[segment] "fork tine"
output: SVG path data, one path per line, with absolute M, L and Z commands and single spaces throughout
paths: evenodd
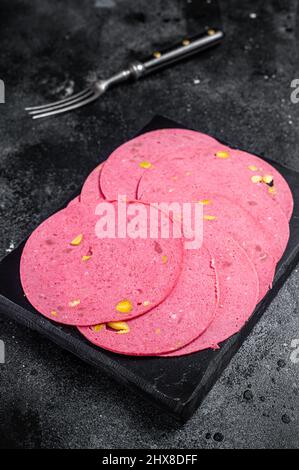
M 45 108 L 59 104 L 66 103 L 69 101 L 75 99 L 73 98 L 78 98 L 85 94 L 85 93 L 91 89 L 92 88 L 87 88 L 82 91 L 67 98 L 43 105 L 36 106 L 32 107 L 26 107 L 25 109 L 26 111 L 37 110 L 42 110 Z
M 36 114 L 32 116 L 33 119 L 37 119 L 55 115 L 57 114 L 64 113 L 70 111 L 74 109 L 77 109 L 94 101 L 99 97 L 99 94 L 94 93 L 91 97 L 87 98 L 82 101 L 76 103 L 65 107 L 66 108 L 62 108 L 47 112 L 41 112 L 40 114 Z
M 90 89 L 86 90 L 85 94 L 83 94 L 80 96 L 71 100 L 69 100 L 66 102 L 58 102 L 58 104 L 54 105 L 45 106 L 42 108 L 37 110 L 29 111 L 29 114 L 32 115 L 38 114 L 42 112 L 46 112 L 54 110 L 61 108 L 63 108 L 68 105 L 71 105 L 77 102 L 87 98 L 95 93 Z

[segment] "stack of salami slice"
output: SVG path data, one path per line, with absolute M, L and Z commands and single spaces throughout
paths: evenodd
M 64 209 L 47 219 L 35 230 L 26 243 L 22 256 L 20 269 L 22 285 L 27 299 L 38 312 L 55 322 L 77 327 L 84 337 L 97 346 L 120 354 L 146 356 L 179 356 L 210 348 L 218 348 L 220 343 L 240 330 L 252 314 L 256 305 L 271 287 L 277 264 L 284 252 L 289 238 L 289 222 L 293 208 L 293 198 L 289 187 L 279 172 L 263 159 L 245 152 L 229 148 L 209 136 L 193 131 L 178 129 L 165 129 L 147 133 L 128 142 L 116 149 L 104 163 L 96 168 L 85 181 L 81 194 Z M 174 235 L 181 220 L 161 209 L 161 203 L 200 205 L 203 230 L 201 245 L 188 250 L 184 230 L 180 236 Z M 153 218 L 157 221 L 155 236 L 134 236 L 123 228 L 123 220 L 127 225 L 134 223 L 134 213 L 143 213 L 143 223 L 149 227 Z M 113 223 L 108 231 L 107 214 L 114 215 Z M 122 220 L 120 201 L 124 203 L 127 212 Z M 170 228 L 168 237 L 162 234 L 165 223 Z M 100 229 L 104 229 L 105 237 L 98 234 Z

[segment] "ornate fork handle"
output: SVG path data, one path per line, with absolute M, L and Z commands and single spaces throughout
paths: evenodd
M 113 85 L 127 80 L 131 78 L 139 79 L 149 74 L 176 62 L 178 62 L 188 57 L 218 44 L 219 44 L 224 37 L 224 32 L 222 31 L 209 30 L 208 32 L 199 36 L 189 39 L 185 39 L 178 45 L 162 52 L 158 51 L 154 52 L 151 58 L 143 62 L 139 61 L 132 62 L 128 67 L 128 68 L 114 75 L 107 80 L 107 88 Z
M 145 62 L 144 63 L 140 62 L 131 65 L 133 75 L 137 78 L 141 77 L 157 70 L 184 59 L 185 58 L 216 45 L 220 43 L 224 36 L 224 32 L 220 31 L 209 30 L 207 33 L 191 39 L 184 39 L 181 44 L 176 47 L 169 49 L 164 52 L 160 52 L 158 51 L 154 52 L 153 57 Z

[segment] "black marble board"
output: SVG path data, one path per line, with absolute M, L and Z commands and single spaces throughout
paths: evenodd
M 40 333 L 50 339 L 55 343 L 73 353 L 85 361 L 97 367 L 108 374 L 121 383 L 140 393 L 180 420 L 184 421 L 188 419 L 200 404 L 231 359 L 240 347 L 299 260 L 299 238 L 298 234 L 299 222 L 299 174 L 274 162 L 269 162 L 281 172 L 288 182 L 293 192 L 295 204 L 294 212 L 291 221 L 291 234 L 289 243 L 285 253 L 277 268 L 275 279 L 272 288 L 256 308 L 250 319 L 240 332 L 224 342 L 219 350 L 207 350 L 187 356 L 175 358 L 141 358 L 122 356 L 100 349 L 87 342 L 78 332 L 75 328 L 58 325 L 43 317 L 30 305 L 24 296 L 20 282 L 19 273 L 19 267 L 20 259 L 25 240 L 11 253 L 3 259 L 0 265 L 0 313 Z M 184 126 L 157 115 L 139 134 L 154 129 Z M 103 159 L 109 155 L 102 155 Z

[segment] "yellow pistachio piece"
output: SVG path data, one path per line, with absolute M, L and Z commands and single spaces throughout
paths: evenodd
M 80 234 L 73 239 L 70 243 L 72 246 L 79 246 L 82 241 L 83 237 L 83 234 Z
M 204 199 L 200 200 L 197 202 L 203 205 L 207 205 L 211 204 L 211 200 L 207 199 Z
M 116 305 L 116 310 L 122 313 L 129 313 L 132 311 L 133 307 L 132 303 L 129 300 L 125 299 L 121 301 Z
M 52 317 L 53 316 L 57 316 L 58 315 L 57 311 L 53 310 L 51 312 Z
M 92 328 L 94 332 L 98 332 L 102 330 L 104 326 L 104 324 L 100 324 L 92 326 Z
M 209 221 L 217 219 L 217 217 L 213 215 L 205 215 L 203 216 L 204 220 L 208 220 Z
M 272 187 L 269 187 L 268 190 L 269 193 L 274 195 L 278 192 L 276 192 L 276 189 L 273 185 Z
M 139 163 L 139 166 L 144 169 L 147 169 L 151 168 L 152 164 L 148 161 L 143 161 Z
M 150 305 L 150 301 L 147 300 L 143 302 L 143 306 L 149 306 Z
M 156 50 L 153 54 L 154 57 L 156 58 L 160 58 L 161 56 L 161 52 L 157 51 Z
M 169 258 L 165 255 L 162 255 L 162 263 L 165 264 L 167 263 L 168 259 Z
M 268 174 L 266 176 L 265 174 L 262 178 L 263 183 L 270 184 L 273 182 L 273 176 Z
M 109 322 L 108 325 L 111 328 L 121 334 L 128 333 L 130 330 L 128 324 L 125 322 L 119 321 L 121 322 Z
M 86 256 L 82 256 L 82 261 L 88 261 L 91 257 L 91 255 L 84 255 Z
M 188 39 L 184 39 L 182 42 L 183 46 L 187 46 L 190 45 L 190 40 Z
M 258 169 L 259 168 L 254 165 L 250 165 L 249 164 L 248 169 L 252 171 L 257 171 Z
M 229 152 L 225 151 L 218 151 L 218 153 L 217 151 L 215 155 L 219 158 L 224 159 L 226 159 L 230 157 L 230 156 Z
M 208 29 L 207 34 L 210 36 L 212 36 L 216 34 L 216 31 L 213 29 Z
M 251 181 L 254 183 L 258 183 L 262 181 L 262 176 L 258 175 L 254 175 L 251 177 Z
M 77 300 L 70 301 L 68 305 L 71 307 L 75 307 L 79 305 L 80 304 L 80 300 L 79 299 L 75 299 Z
M 159 328 L 158 327 L 155 331 L 156 334 L 160 334 L 161 333 L 161 329 Z

